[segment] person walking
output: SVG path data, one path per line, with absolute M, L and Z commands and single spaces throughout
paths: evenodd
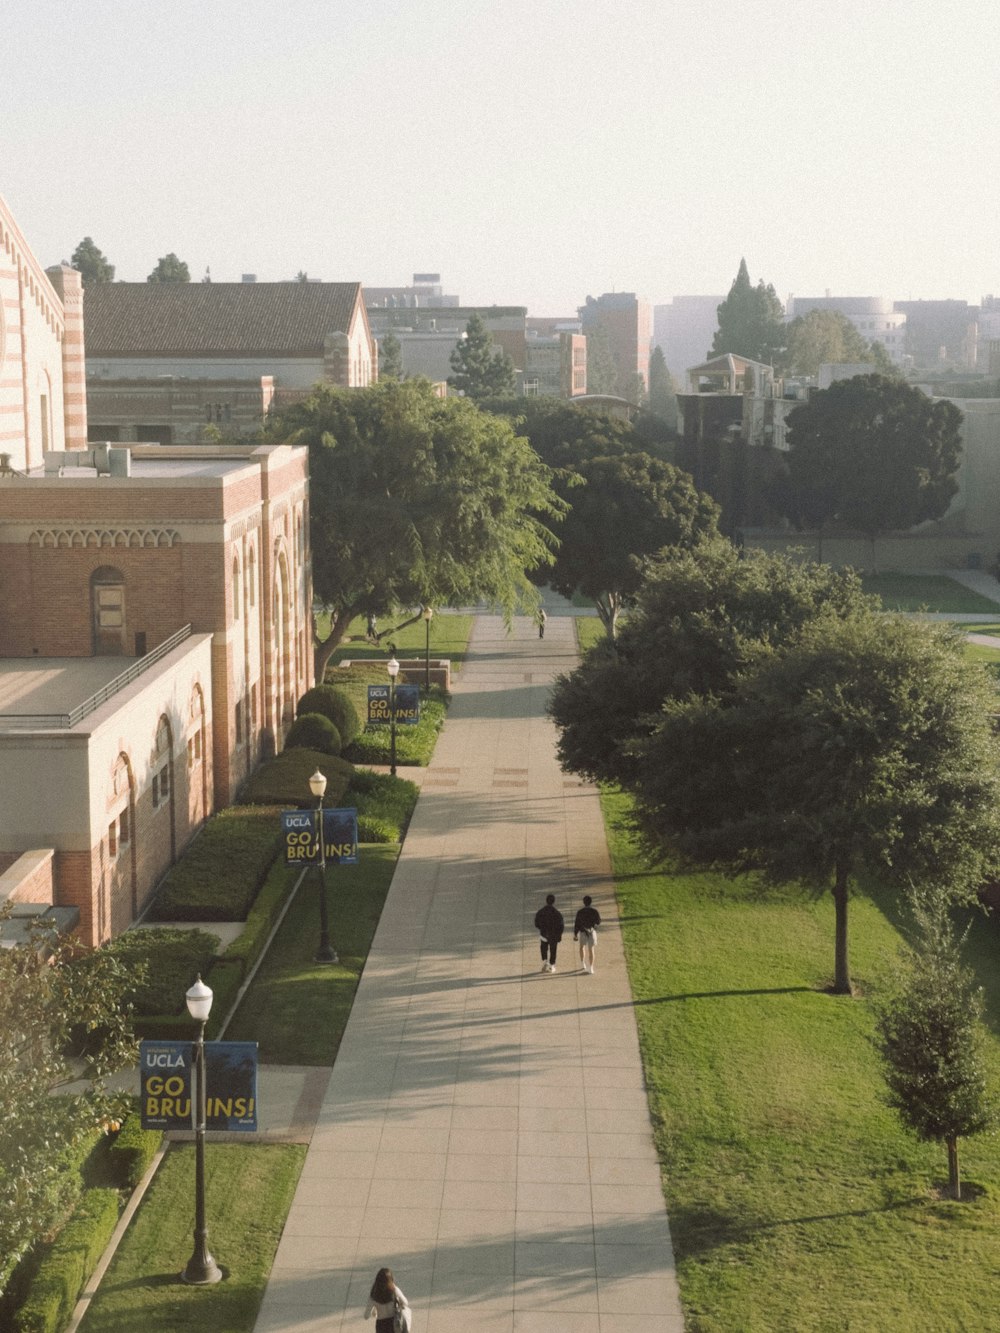
M 540 608 L 537 615 L 537 620 L 539 639 L 543 639 L 547 620 L 547 616 L 544 608 Z
M 592 906 L 592 897 L 586 894 L 583 898 L 583 906 L 577 911 L 574 924 L 574 940 L 578 940 L 580 961 L 584 972 L 593 975 L 596 940 L 596 929 L 601 923 L 600 913 Z
M 540 935 L 542 966 L 542 972 L 554 972 L 558 945 L 562 937 L 564 926 L 564 918 L 555 906 L 555 895 L 547 894 L 545 904 L 535 915 L 534 924 Z
M 390 1268 L 384 1267 L 378 1270 L 370 1292 L 370 1302 L 366 1310 L 365 1319 L 376 1317 L 375 1333 L 395 1333 L 397 1311 L 401 1312 L 400 1328 L 410 1330 L 410 1305 L 405 1295 L 395 1282 Z

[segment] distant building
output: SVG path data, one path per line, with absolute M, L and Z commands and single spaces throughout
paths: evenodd
M 439 273 L 418 273 L 413 275 L 412 285 L 395 287 L 365 287 L 367 305 L 387 308 L 436 309 L 457 307 L 461 304 L 458 296 L 444 293 Z
M 271 405 L 305 394 L 318 380 L 348 388 L 365 386 L 377 377 L 377 347 L 370 331 L 360 283 L 240 283 L 194 284 L 113 283 L 93 287 L 86 292 L 86 347 L 87 397 L 91 440 L 197 443 L 214 438 L 213 426 L 225 437 L 244 437 L 258 429 Z
M 880 342 L 895 365 L 906 365 L 909 350 L 907 340 L 907 314 L 899 308 L 899 304 L 881 297 L 837 297 L 828 294 L 822 297 L 790 297 L 786 309 L 786 319 L 790 320 L 808 314 L 811 310 L 832 311 L 843 314 L 866 342 Z
M 726 298 L 722 295 L 682 295 L 673 297 L 670 303 L 653 306 L 653 344 L 660 347 L 667 365 L 678 382 L 687 367 L 697 364 L 708 356 L 718 325 L 718 307 Z
M 370 304 L 367 309 L 368 320 L 374 336 L 378 339 L 391 329 L 400 343 L 404 375 L 423 376 L 434 382 L 444 382 L 453 372 L 449 359 L 458 342 L 464 336 L 469 319 L 476 313 L 481 317 L 496 346 L 510 356 L 516 371 L 524 371 L 527 357 L 526 307 L 415 307 Z
M 585 304 L 578 310 L 583 334 L 590 334 L 600 327 L 605 333 L 617 371 L 620 390 L 624 392 L 629 389 L 632 376 L 640 374 L 644 388 L 648 389 L 649 360 L 652 350 L 652 311 L 649 302 L 629 292 L 619 293 L 606 293 L 597 299 L 588 296 Z
M 972 370 L 976 367 L 978 309 L 963 300 L 914 300 L 896 301 L 893 308 L 906 316 L 906 349 L 917 369 L 931 369 L 948 364 L 963 370 Z
M 522 379 L 522 392 L 527 396 L 548 396 L 564 398 L 573 398 L 587 393 L 587 339 L 582 333 L 565 331 L 545 333 L 530 329 L 526 341 L 525 367 Z

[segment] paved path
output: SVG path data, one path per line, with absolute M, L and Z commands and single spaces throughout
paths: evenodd
M 312 1333 L 363 1328 L 362 1310 L 375 1270 L 388 1263 L 414 1307 L 415 1333 L 631 1333 L 635 1328 L 680 1333 L 683 1327 L 597 793 L 560 772 L 554 756 L 554 731 L 544 715 L 548 684 L 576 661 L 573 618 L 550 616 L 544 642 L 525 618 L 508 638 L 498 618 L 479 617 L 448 720 L 423 788 L 334 1068 L 256 1326 L 256 1333 Z M 554 975 L 543 974 L 531 918 L 551 890 L 570 923 L 584 891 L 591 891 L 604 919 L 593 977 L 580 972 L 569 932 Z

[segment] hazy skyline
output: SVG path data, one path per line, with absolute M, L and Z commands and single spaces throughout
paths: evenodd
M 52 0 L 10 0 L 1 55 L 0 188 L 42 264 L 58 263 L 90 234 L 124 280 L 143 281 L 160 256 L 175 251 L 198 280 L 208 265 L 215 281 L 288 279 L 300 269 L 322 279 L 405 286 L 416 271 L 436 271 L 465 304 L 526 304 L 533 315 L 571 315 L 588 294 L 632 290 L 658 304 L 685 293 L 726 292 L 744 255 L 752 278 L 773 283 L 779 296 L 854 295 L 970 299 L 1000 290 L 1000 252 L 997 241 L 1000 117 L 994 74 L 1000 15 L 982 0 L 956 0 L 950 5 L 849 0 L 821 9 L 781 0 L 724 0 L 710 7 L 510 0 L 503 7 L 470 0 L 369 0 L 368 7 L 300 0 L 275 8 L 258 0 L 58 5 Z

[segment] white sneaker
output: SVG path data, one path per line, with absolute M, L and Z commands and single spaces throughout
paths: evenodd
M 548 969 L 549 972 L 553 973 L 557 970 L 555 965 L 550 963 Z
M 589 973 L 587 974 L 593 975 L 594 973 L 594 969 L 593 965 L 591 965 L 585 970 Z
M 551 966 L 547 960 L 542 962 L 541 972 L 545 973 L 551 970 Z

